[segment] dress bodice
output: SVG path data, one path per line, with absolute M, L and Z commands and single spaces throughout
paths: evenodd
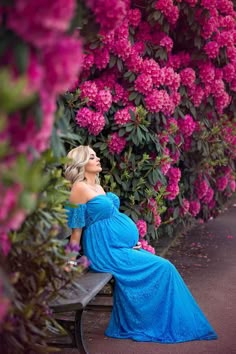
M 84 204 L 70 204 L 68 203 L 65 207 L 67 213 L 68 221 L 68 226 L 71 228 L 79 228 L 88 227 L 95 222 L 99 220 L 103 220 L 108 218 L 117 213 L 120 205 L 120 201 L 118 196 L 111 192 L 109 192 L 103 195 L 101 194 L 94 197 Z

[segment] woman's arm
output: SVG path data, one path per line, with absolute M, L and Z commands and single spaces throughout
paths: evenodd
M 80 245 L 81 238 L 82 232 L 82 228 L 76 228 L 72 229 L 72 231 L 70 239 L 70 244 L 73 245 Z

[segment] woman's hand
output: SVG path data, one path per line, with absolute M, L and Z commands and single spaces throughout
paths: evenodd
M 138 250 L 142 249 L 141 248 L 141 244 L 139 241 L 133 248 L 133 249 Z

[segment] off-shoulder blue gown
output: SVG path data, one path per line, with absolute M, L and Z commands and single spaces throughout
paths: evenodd
M 110 337 L 119 338 L 128 338 L 138 341 L 145 341 L 165 343 L 173 343 L 197 340 L 207 340 L 216 339 L 217 335 L 194 299 L 174 265 L 167 260 L 144 250 L 135 250 L 131 248 L 138 242 L 138 231 L 134 222 L 126 215 L 119 211 L 119 198 L 109 191 L 106 195 L 98 195 L 90 200 L 85 204 L 78 204 L 74 207 L 67 205 L 66 210 L 68 214 L 68 225 L 72 228 L 83 228 L 83 247 L 84 253 L 91 262 L 91 268 L 98 272 L 109 272 L 113 274 L 115 279 L 114 304 L 109 324 L 105 334 Z

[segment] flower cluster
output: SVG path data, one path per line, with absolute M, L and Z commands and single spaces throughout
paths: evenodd
M 11 6 L 2 6 L 5 30 L 11 31 L 18 36 L 19 42 L 27 48 L 28 57 L 25 61 L 25 67 L 23 71 L 19 67 L 19 59 L 11 48 L 7 48 L 1 57 L 0 64 L 2 70 L 8 70 L 9 77 L 5 85 L 9 86 L 8 90 L 14 91 L 15 87 L 24 79 L 24 84 L 17 99 L 25 103 L 27 108 L 23 111 L 14 109 L 14 113 L 9 114 L 1 135 L 1 141 L 7 143 L 9 147 L 3 162 L 13 170 L 19 153 L 23 153 L 28 157 L 29 163 L 49 146 L 56 108 L 56 98 L 58 94 L 66 91 L 74 82 L 82 66 L 82 44 L 78 35 L 69 36 L 67 33 L 76 8 L 76 0 L 62 0 L 48 3 L 44 0 L 40 0 L 37 4 L 24 0 L 14 2 Z M 0 233 L 19 228 L 26 216 L 26 212 L 19 204 L 19 192 L 14 193 L 18 199 L 10 202 L 11 198 L 9 188 L 3 198 L 4 202 L 12 204 L 9 211 L 6 205 L 6 215 L 2 216 Z M 11 99 L 16 99 L 16 95 L 12 94 Z M 14 183 L 10 190 L 15 191 Z M 15 107 L 19 105 L 16 100 Z M 36 98 L 38 98 L 36 107 Z M 39 115 L 41 120 L 39 124 Z
M 136 223 L 137 229 L 138 227 L 139 234 L 141 238 L 144 238 L 147 232 L 147 225 L 145 221 L 140 219 L 140 221 L 139 219 Z
M 180 180 L 181 176 L 181 171 L 180 169 L 175 167 L 171 167 L 168 171 L 167 175 L 169 180 L 168 183 L 166 190 L 166 199 L 170 200 L 174 200 L 179 193 L 179 188 L 178 184 Z
M 120 154 L 125 147 L 126 143 L 126 139 L 122 137 L 119 136 L 116 132 L 111 135 L 108 143 L 108 147 L 109 151 L 113 154 Z
M 154 221 L 154 225 L 156 229 L 160 226 L 161 222 L 161 218 L 158 212 L 157 204 L 155 199 L 151 198 L 148 201 L 147 208 L 152 212 Z

